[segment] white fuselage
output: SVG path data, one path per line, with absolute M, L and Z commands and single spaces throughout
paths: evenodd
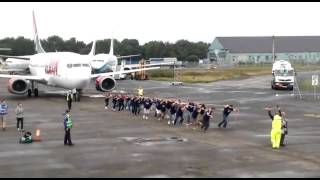
M 97 54 L 91 58 L 91 63 L 90 63 L 92 68 L 95 73 L 104 73 L 110 71 L 112 71 L 117 64 L 117 57 L 113 55 L 107 54 Z
M 44 77 L 45 81 L 43 83 L 47 85 L 69 89 L 82 89 L 88 86 L 90 82 L 91 78 L 91 67 L 89 63 L 89 59 L 78 54 L 69 52 L 54 52 L 50 53 L 40 53 L 35 55 L 31 57 L 29 66 L 30 72 L 32 76 L 37 76 Z

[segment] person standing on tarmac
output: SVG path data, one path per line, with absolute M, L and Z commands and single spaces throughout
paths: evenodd
M 19 130 L 24 131 L 23 126 L 24 114 L 24 110 L 21 103 L 18 103 L 18 104 L 15 110 L 17 123 L 17 130 L 19 131 L 21 131 Z M 20 123 L 21 125 L 19 128 Z M 20 128 L 21 126 L 21 130 Z
M 68 91 L 66 98 L 68 109 L 70 111 L 72 106 L 72 102 L 73 98 L 72 100 L 72 95 L 71 91 Z
M 143 95 L 144 97 L 144 91 L 142 87 L 140 86 L 138 89 L 138 96 L 142 97 Z
M 6 128 L 5 115 L 9 114 L 8 113 L 8 106 L 5 101 L 6 100 L 2 99 L 0 105 L 0 118 L 2 122 L 2 129 L 4 132 Z
M 64 145 L 68 145 L 70 146 L 74 145 L 71 140 L 71 131 L 73 124 L 71 118 L 70 111 L 68 110 L 66 110 L 64 118 L 64 126 L 65 130 Z
M 276 115 L 272 115 L 270 108 L 267 109 L 269 109 L 268 112 L 269 117 L 272 119 L 272 128 L 270 134 L 270 138 L 273 150 L 274 149 L 279 149 L 280 147 L 281 135 L 282 119 L 281 115 L 282 115 L 281 111 L 278 105 L 277 104 L 278 111 L 274 114 Z
M 107 111 L 108 108 L 110 96 L 110 94 L 106 94 L 105 97 L 104 102 L 105 100 L 105 108 Z
M 285 146 L 284 142 L 285 136 L 288 133 L 287 122 L 284 118 L 285 112 L 281 111 L 280 107 L 278 105 L 276 106 L 278 111 L 276 114 L 278 114 L 281 118 L 281 131 L 280 146 Z M 271 108 L 269 106 L 268 110 L 268 114 L 271 119 L 272 120 L 273 120 L 275 115 L 274 116 L 271 112 Z

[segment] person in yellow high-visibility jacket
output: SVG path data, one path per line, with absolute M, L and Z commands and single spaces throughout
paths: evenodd
M 143 96 L 144 94 L 143 89 L 144 88 L 140 87 L 138 89 L 138 96 Z
M 282 119 L 282 117 L 278 114 L 276 114 L 273 118 L 272 124 L 271 137 L 272 148 L 277 149 L 279 149 L 280 145 L 281 135 Z

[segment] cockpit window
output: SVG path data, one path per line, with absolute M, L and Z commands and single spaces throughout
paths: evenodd
M 72 64 L 67 64 L 67 67 L 70 68 L 72 67 Z

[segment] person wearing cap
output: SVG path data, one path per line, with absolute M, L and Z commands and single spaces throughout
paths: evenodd
M 64 117 L 64 126 L 65 130 L 64 145 L 68 145 L 70 146 L 74 145 L 71 140 L 71 131 L 73 124 L 71 118 L 70 111 L 68 110 L 66 110 Z

